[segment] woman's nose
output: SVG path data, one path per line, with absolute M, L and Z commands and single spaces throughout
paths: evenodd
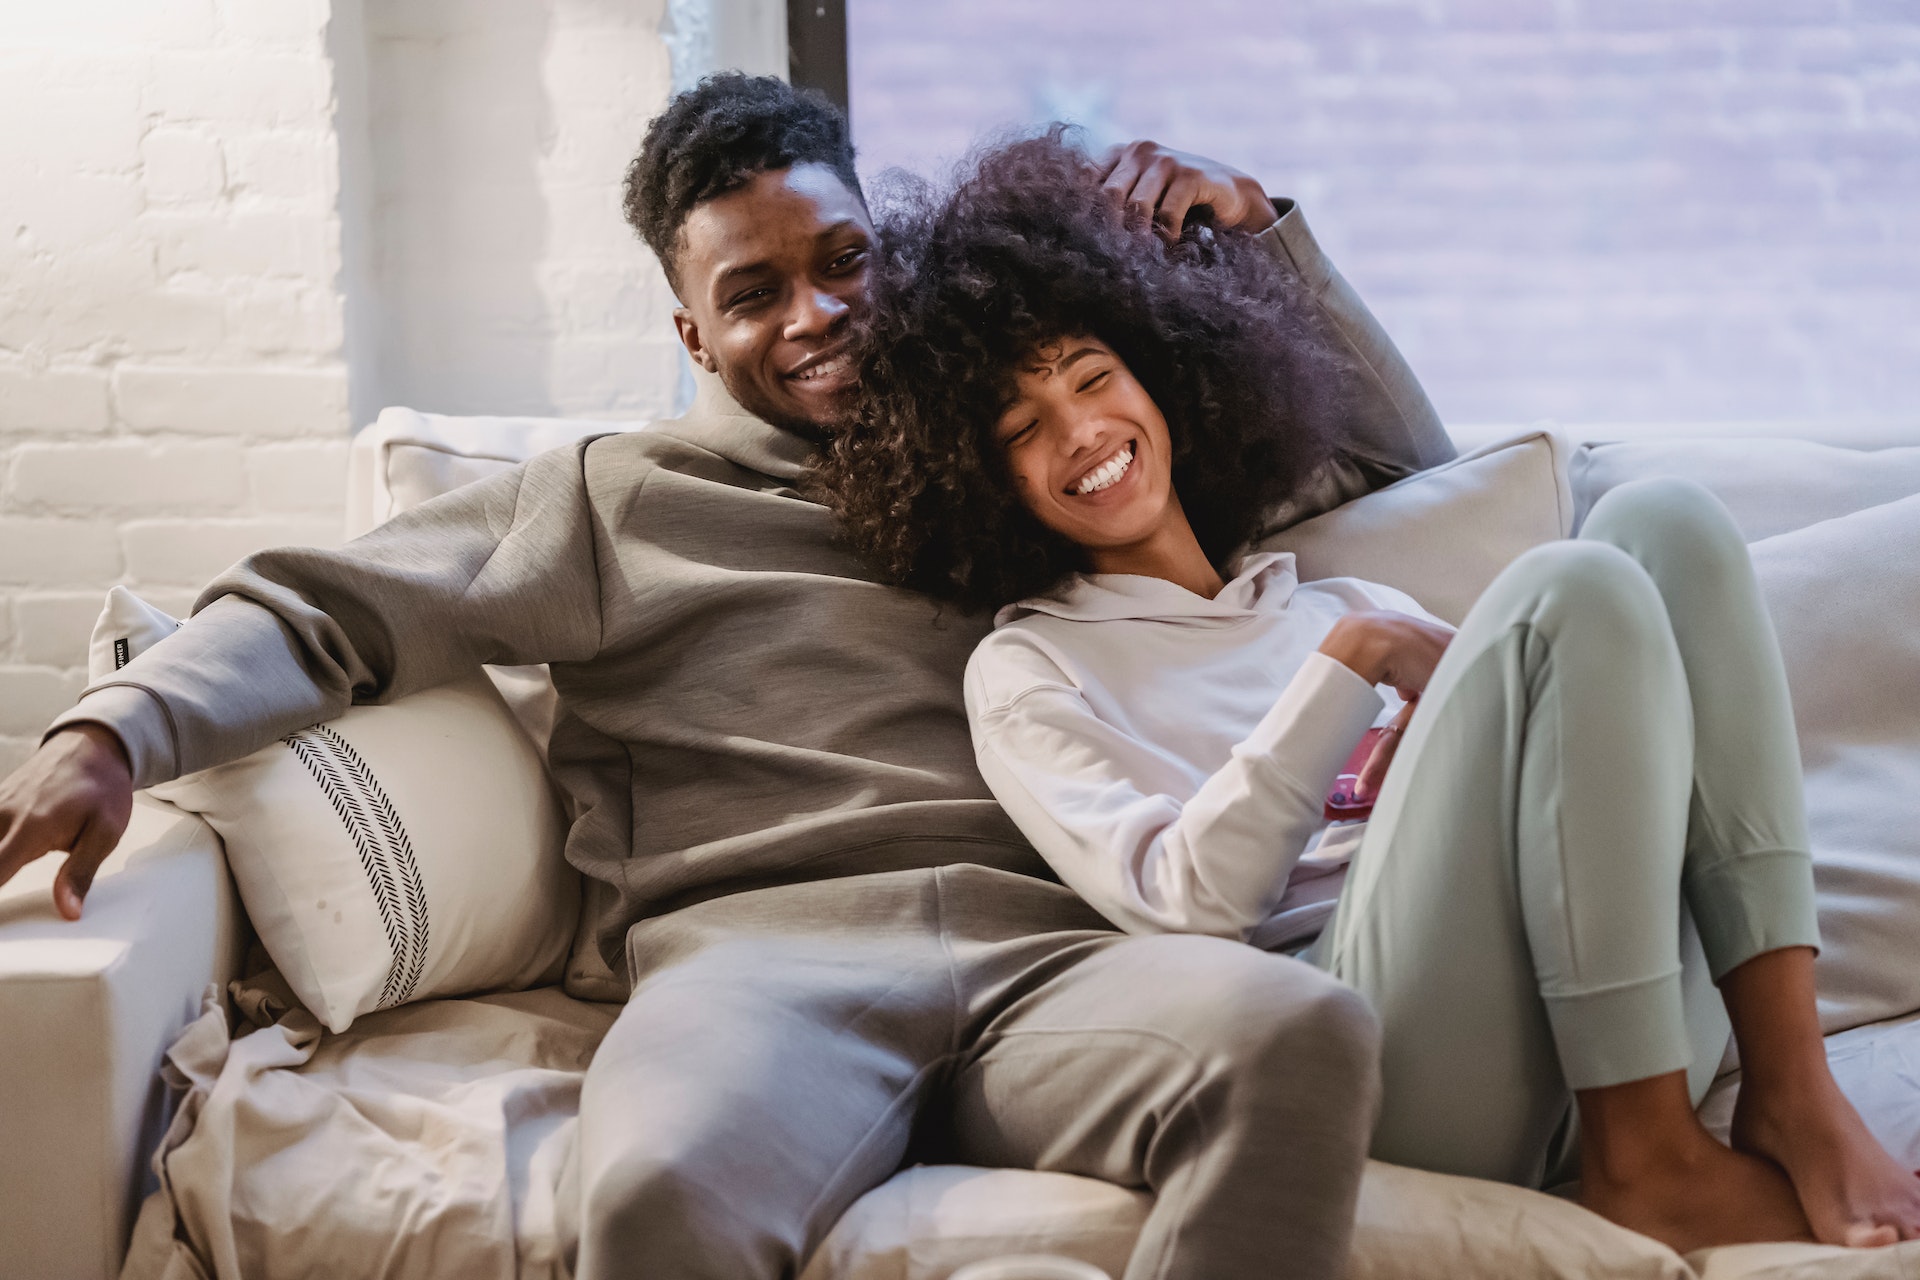
M 1081 453 L 1099 445 L 1103 432 L 1103 425 L 1099 415 L 1070 409 L 1061 414 L 1059 439 L 1070 455 Z

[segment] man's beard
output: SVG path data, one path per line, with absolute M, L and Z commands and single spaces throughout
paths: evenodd
M 719 373 L 722 384 L 737 403 L 750 413 L 778 429 L 787 431 L 815 444 L 824 444 L 835 432 L 834 422 L 823 423 L 784 412 L 775 406 L 764 401 L 736 382 L 723 368 Z M 849 410 L 852 399 L 849 395 Z

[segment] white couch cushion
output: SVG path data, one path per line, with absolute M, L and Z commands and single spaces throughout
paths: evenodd
M 477 670 L 472 677 L 381 706 L 359 706 L 244 758 L 152 788 L 153 793 L 205 818 L 225 843 L 229 866 L 259 938 L 300 1000 L 330 1029 L 343 1032 L 359 1014 L 424 998 L 530 985 L 558 977 L 576 930 L 580 879 L 563 857 L 564 823 L 543 763 L 490 683 Z M 96 681 L 172 633 L 176 622 L 120 587 L 112 589 L 90 645 Z
M 1754 543 L 1750 549 L 1786 664 L 1803 762 L 1824 948 L 1818 963 L 1822 1023 L 1830 1032 L 1920 1010 L 1920 494 Z
M 349 467 L 347 537 L 356 537 L 409 507 L 527 460 L 536 454 L 592 435 L 644 428 L 645 422 L 529 417 L 447 416 L 391 406 L 354 439 Z
M 1691 479 L 1715 493 L 1728 507 L 1745 540 L 1752 542 L 1920 492 L 1920 433 L 1912 446 L 1867 451 L 1790 439 L 1648 440 L 1584 446 L 1573 455 L 1571 473 L 1576 509 L 1575 529 L 1602 494 L 1630 480 L 1656 475 Z
M 1262 540 L 1261 549 L 1293 552 L 1303 580 L 1350 575 L 1404 590 L 1437 616 L 1458 625 L 1481 592 L 1508 563 L 1534 545 L 1567 536 L 1572 529 L 1573 507 L 1568 478 L 1568 451 L 1563 440 L 1549 431 L 1537 430 L 1483 447 L 1446 464 L 1424 471 Z
M 228 982 L 236 970 L 243 926 L 217 838 L 204 822 L 147 797 L 138 797 L 125 835 L 94 881 L 79 922 L 61 920 L 52 907 L 51 886 L 62 859 L 44 858 L 27 865 L 0 889 L 0 1275 L 105 1279 L 116 1275 L 146 1157 L 167 1120 L 166 1099 L 157 1074 L 162 1052 L 194 1017 L 208 985 Z
M 923 1165 L 904 1171 L 854 1204 L 812 1258 L 800 1280 L 945 1280 L 959 1265 L 998 1254 L 1044 1252 L 1077 1258 L 1121 1277 L 1151 1202 L 1145 1193 L 1066 1174 Z M 1590 1280 L 1597 1276 L 1692 1280 L 1693 1272 L 1677 1254 L 1650 1239 L 1617 1227 L 1565 1200 L 1511 1186 L 1369 1162 L 1362 1188 L 1347 1280 L 1431 1280 L 1434 1276 L 1479 1280 Z M 1278 1258 L 1270 1272 L 1237 1280 L 1275 1280 L 1289 1272 Z

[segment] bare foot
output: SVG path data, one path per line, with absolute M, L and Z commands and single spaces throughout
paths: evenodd
M 1811 1232 L 1792 1183 L 1780 1168 L 1764 1158 L 1730 1150 L 1702 1132 L 1698 1143 L 1688 1143 L 1685 1154 L 1633 1172 L 1628 1177 L 1611 1176 L 1589 1164 L 1583 1167 L 1580 1202 L 1617 1224 L 1657 1239 L 1682 1254 L 1711 1246 L 1741 1243 L 1811 1239 Z
M 1737 1149 L 1770 1159 L 1786 1170 L 1817 1239 L 1826 1243 L 1874 1247 L 1920 1236 L 1920 1178 L 1894 1160 L 1878 1142 L 1828 1074 L 1823 1070 L 1792 1087 L 1741 1088 L 1732 1124 L 1731 1139 Z

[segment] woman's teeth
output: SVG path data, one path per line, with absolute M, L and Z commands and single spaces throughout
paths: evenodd
M 1134 458 L 1134 448 L 1130 443 L 1122 452 L 1080 480 L 1074 490 L 1077 495 L 1086 496 L 1112 486 L 1126 473 Z
M 849 358 L 845 355 L 839 355 L 830 359 L 809 367 L 794 376 L 797 381 L 810 381 L 818 378 L 837 375 L 847 367 Z

